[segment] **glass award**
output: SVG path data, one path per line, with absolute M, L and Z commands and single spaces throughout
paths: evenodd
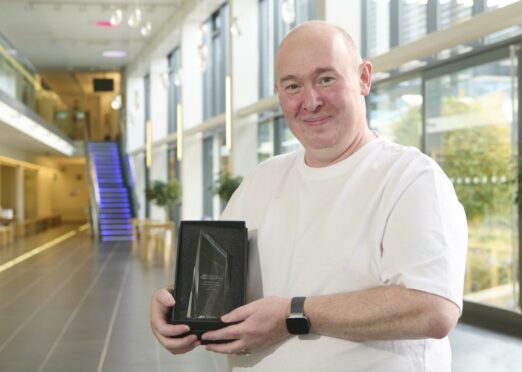
M 205 230 L 201 229 L 199 235 L 191 289 L 187 314 L 188 319 L 219 319 L 221 315 L 229 311 L 228 301 L 229 285 L 230 278 L 229 271 L 229 255 L 225 249 Z
M 187 333 L 196 334 L 200 339 L 205 332 L 225 327 L 231 324 L 220 321 L 223 315 L 246 303 L 246 292 L 248 253 L 248 232 L 244 221 L 181 221 L 179 229 L 174 287 L 175 306 L 170 311 L 169 318 L 171 323 L 188 325 L 191 330 Z M 219 340 L 211 342 L 227 342 L 231 340 Z M 203 344 L 208 342 L 202 339 Z

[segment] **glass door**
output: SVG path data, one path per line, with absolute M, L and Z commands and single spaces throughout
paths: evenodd
M 426 73 L 425 86 L 425 147 L 428 154 L 440 164 L 453 183 L 458 196 L 466 211 L 469 229 L 469 240 L 464 295 L 465 300 L 520 312 L 518 273 L 518 209 L 516 204 L 518 151 L 517 108 L 517 59 L 515 51 L 512 47 L 462 62 L 457 62 Z

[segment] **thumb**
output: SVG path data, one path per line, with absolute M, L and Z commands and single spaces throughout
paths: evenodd
M 175 301 L 171 293 L 166 289 L 162 288 L 163 289 L 158 289 L 155 293 L 153 297 L 162 305 L 166 307 L 170 307 L 174 306 L 175 302 Z

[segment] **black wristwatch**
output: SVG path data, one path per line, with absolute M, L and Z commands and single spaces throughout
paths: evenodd
M 290 314 L 286 320 L 287 329 L 290 334 L 299 335 L 308 334 L 310 331 L 310 326 L 308 318 L 304 314 L 304 304 L 306 297 L 294 297 L 291 301 L 291 307 Z

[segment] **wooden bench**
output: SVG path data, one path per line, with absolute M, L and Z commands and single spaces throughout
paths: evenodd
M 17 222 L 17 236 L 25 236 L 46 230 L 47 228 L 56 226 L 61 223 L 61 216 L 57 214 L 53 214 L 51 215 L 41 216 L 19 222 Z
M 12 224 L 8 224 L 10 225 L 0 225 L 0 246 L 4 246 L 8 244 L 10 244 L 14 242 L 14 229 Z

